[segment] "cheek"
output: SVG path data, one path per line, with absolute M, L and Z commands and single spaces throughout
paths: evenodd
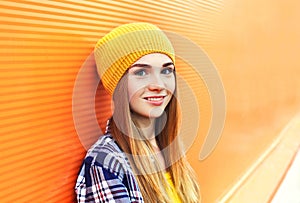
M 129 99 L 129 104 L 131 109 L 136 106 L 138 99 L 137 101 L 137 96 L 136 95 L 132 95 Z
M 166 84 L 166 89 L 172 94 L 174 94 L 176 86 L 175 78 L 172 79 L 167 81 L 166 80 L 165 86 Z
M 139 84 L 134 80 L 130 80 L 129 78 L 128 83 L 128 98 L 130 102 L 131 98 L 133 98 L 136 93 L 137 95 L 137 93 L 141 88 L 140 84 Z
M 134 106 L 134 104 L 138 104 L 138 102 L 139 102 L 141 98 L 140 98 L 144 91 L 144 88 L 138 85 L 134 84 L 128 84 L 128 98 L 129 104 Z
M 129 105 L 130 109 L 134 112 L 139 113 L 143 112 L 145 109 L 145 105 L 141 99 L 139 95 L 141 94 L 138 91 L 137 93 L 132 95 L 130 99 L 129 97 Z
M 134 95 L 143 93 L 149 82 L 147 79 L 137 79 L 129 77 L 128 80 L 128 92 L 129 102 L 131 98 L 135 96 Z
M 135 86 L 128 84 L 128 95 L 129 99 L 128 97 L 129 100 L 129 102 L 134 95 L 137 90 L 137 88 Z

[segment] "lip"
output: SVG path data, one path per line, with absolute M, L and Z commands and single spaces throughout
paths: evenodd
M 155 106 L 159 106 L 163 104 L 164 100 L 164 98 L 167 96 L 163 95 L 158 95 L 156 96 L 149 96 L 142 98 L 148 103 Z

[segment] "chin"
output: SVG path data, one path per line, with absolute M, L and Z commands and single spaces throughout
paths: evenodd
M 159 118 L 164 112 L 164 108 L 156 108 L 152 110 L 151 110 L 148 115 L 149 118 Z

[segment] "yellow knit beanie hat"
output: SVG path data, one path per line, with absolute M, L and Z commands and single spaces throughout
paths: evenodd
M 98 73 L 106 90 L 112 95 L 120 79 L 130 66 L 140 58 L 145 55 L 152 53 L 162 53 L 168 55 L 175 64 L 175 55 L 173 47 L 171 43 L 163 31 L 156 26 L 148 23 L 130 23 L 117 27 L 107 34 L 97 42 L 94 51 L 95 59 Z

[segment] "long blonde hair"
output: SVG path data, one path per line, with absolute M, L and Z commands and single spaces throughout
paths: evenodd
M 137 180 L 145 202 L 171 202 L 167 189 L 169 186 L 165 177 L 164 172 L 155 156 L 155 153 L 147 139 L 143 139 L 143 135 L 134 123 L 132 119 L 129 103 L 127 87 L 128 86 L 126 72 L 116 87 L 113 95 L 114 107 L 114 114 L 110 121 L 110 132 L 123 151 L 128 154 L 131 166 L 136 175 Z M 178 132 L 178 103 L 176 97 L 176 90 L 165 110 L 167 118 L 165 124 L 163 121 L 163 116 L 156 119 L 155 124 L 157 134 L 156 139 L 159 146 L 163 153 L 167 168 L 166 171 L 170 173 L 176 190 L 182 202 L 188 203 L 199 202 L 200 198 L 199 186 L 196 181 L 196 177 L 190 165 L 187 161 L 184 155 L 184 151 L 180 141 L 177 136 Z

